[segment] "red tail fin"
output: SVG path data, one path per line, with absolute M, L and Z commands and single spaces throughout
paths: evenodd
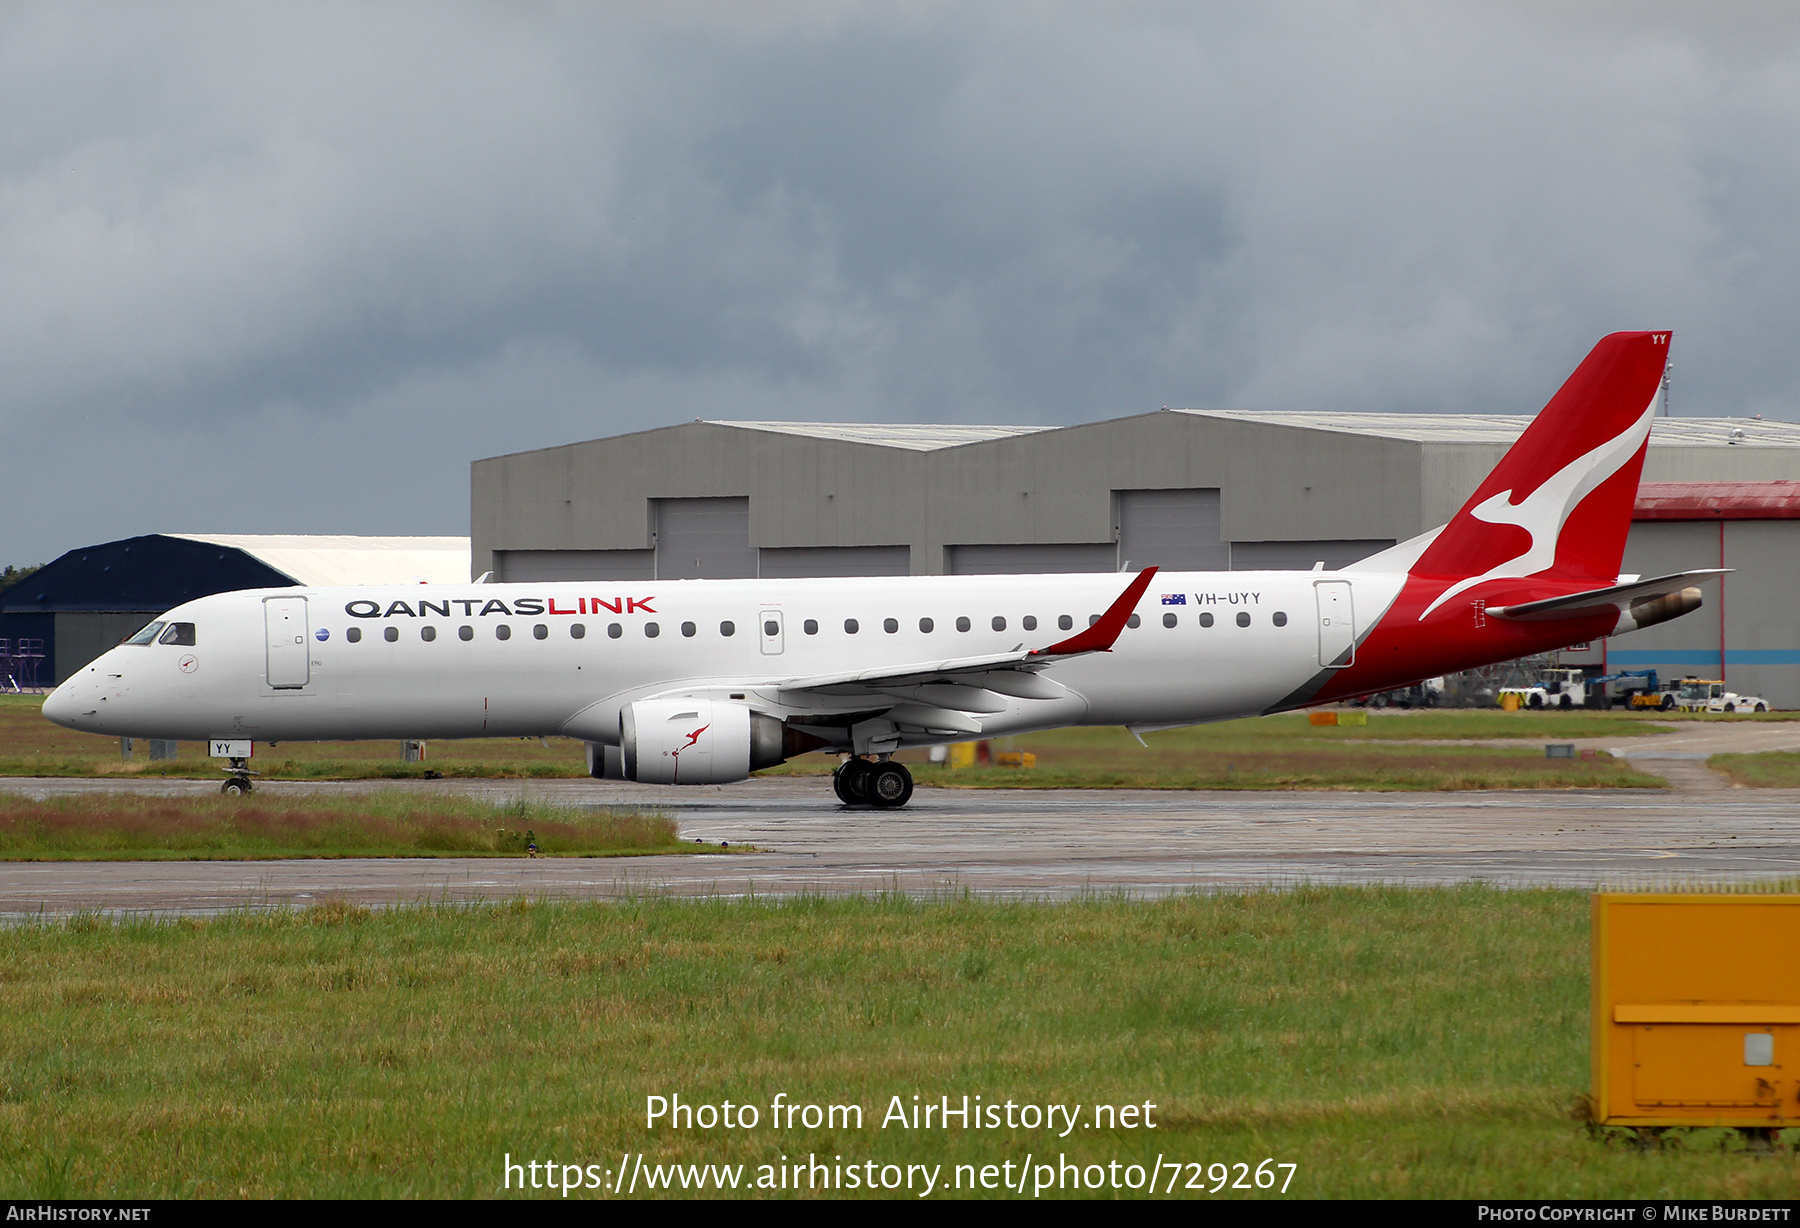
M 1613 582 L 1617 574 L 1668 352 L 1669 332 L 1614 333 L 1600 341 L 1412 568 L 1412 577 L 1451 582 L 1427 606 L 1420 618 L 1461 592 L 1485 581 L 1533 576 Z

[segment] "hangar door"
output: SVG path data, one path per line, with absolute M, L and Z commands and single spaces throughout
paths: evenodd
M 703 578 L 756 578 L 757 556 L 749 541 L 749 499 L 745 497 L 720 498 L 672 498 L 655 500 L 655 578 L 661 580 Z
M 309 680 L 309 657 L 307 600 L 303 597 L 276 597 L 264 599 L 267 652 L 267 683 L 271 688 L 292 689 L 304 687 Z
M 1218 488 L 1116 491 L 1119 566 L 1137 570 L 1152 565 L 1179 571 L 1225 571 L 1231 566 L 1230 549 L 1221 536 L 1221 497 Z
M 1354 663 L 1355 632 L 1351 585 L 1348 581 L 1316 581 L 1315 588 L 1317 605 L 1319 642 L 1318 661 L 1321 666 L 1338 669 Z

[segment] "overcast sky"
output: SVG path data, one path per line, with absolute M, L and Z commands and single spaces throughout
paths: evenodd
M 1066 423 L 1178 406 L 1301 410 L 1534 412 L 1599 336 L 1618 329 L 1673 328 L 1676 414 L 1800 416 L 1800 6 L 1707 4 L 883 4 L 95 4 L 0 6 L 0 564 L 41 562 L 75 546 L 148 531 L 467 533 L 470 459 L 700 418 Z

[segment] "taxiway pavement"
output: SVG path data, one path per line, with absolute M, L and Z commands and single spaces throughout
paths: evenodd
M 672 789 L 601 781 L 268 782 L 258 789 L 276 795 L 399 789 L 590 806 L 648 806 L 674 815 L 684 838 L 712 848 L 709 853 L 610 859 L 364 859 L 237 862 L 0 862 L 0 916 L 79 911 L 201 913 L 309 904 L 334 896 L 369 905 L 510 898 L 612 898 L 662 894 L 727 896 L 894 891 L 1053 899 L 1095 892 L 1151 896 L 1188 890 L 1305 883 L 1494 884 L 1642 889 L 1683 882 L 1800 878 L 1800 791 L 1743 789 L 1388 793 L 921 789 L 902 811 L 849 810 L 837 804 L 824 778 L 766 778 L 714 789 Z M 120 790 L 147 795 L 211 793 L 217 786 L 202 780 L 0 779 L 0 791 L 37 796 Z

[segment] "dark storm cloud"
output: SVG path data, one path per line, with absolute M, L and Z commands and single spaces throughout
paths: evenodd
M 0 423 L 11 474 L 0 495 L 1 561 L 32 562 L 79 543 L 158 527 L 246 531 L 464 532 L 470 458 L 704 416 L 1058 422 L 1181 404 L 1254 408 L 1530 411 L 1601 334 L 1621 327 L 1674 327 L 1677 412 L 1796 414 L 1800 85 L 1795 17 L 1783 6 L 1536 5 L 1052 6 L 55 6 L 0 9 Z

